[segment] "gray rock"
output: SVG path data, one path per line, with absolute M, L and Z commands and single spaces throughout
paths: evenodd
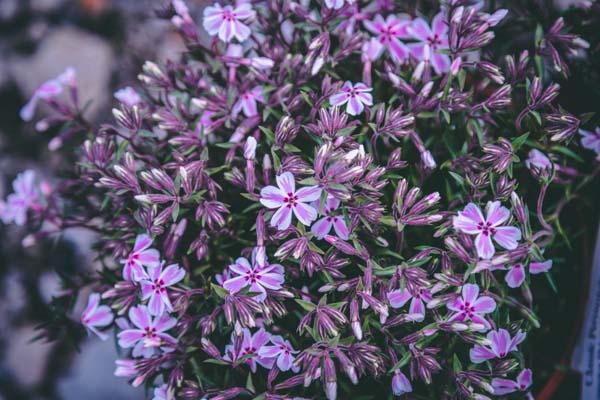
M 41 341 L 31 341 L 38 333 L 31 324 L 18 328 L 13 328 L 10 335 L 7 339 L 6 346 L 6 352 L 4 361 L 7 368 L 11 372 L 18 383 L 26 387 L 33 387 L 41 382 L 48 364 L 48 356 L 53 347 L 53 343 L 48 343 Z
M 20 7 L 19 0 L 2 0 L 0 3 L 0 21 L 6 21 L 15 17 L 18 12 Z

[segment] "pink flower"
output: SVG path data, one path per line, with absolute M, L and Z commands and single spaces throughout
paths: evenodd
M 167 384 L 164 384 L 154 389 L 153 396 L 152 400 L 175 400 L 175 398 L 172 390 L 170 390 Z
M 232 110 L 232 114 L 234 117 L 238 115 L 242 109 L 246 117 L 250 117 L 258 115 L 257 102 L 263 103 L 265 102 L 263 94 L 263 90 L 262 86 L 255 86 L 254 88 L 245 92 L 241 94 L 236 102 L 233 106 Z
M 118 335 L 118 342 L 120 347 L 125 348 L 135 347 L 132 354 L 134 357 L 146 354 L 147 351 L 165 344 L 171 345 L 176 343 L 176 339 L 165 332 L 176 326 L 177 320 L 171 317 L 167 314 L 162 314 L 154 318 L 150 314 L 148 307 L 142 305 L 130 308 L 129 313 L 129 318 L 135 328 L 122 330 Z
M 372 88 L 368 87 L 363 83 L 359 82 L 354 85 L 349 81 L 346 81 L 339 92 L 331 96 L 329 100 L 332 106 L 340 106 L 347 103 L 346 112 L 351 115 L 357 115 L 363 112 L 364 105 L 371 106 L 373 103 L 373 99 L 371 94 Z
M 536 149 L 532 149 L 528 154 L 528 158 L 525 162 L 526 167 L 530 169 L 534 167 L 540 170 L 550 170 L 552 167 L 552 163 L 546 155 L 540 151 Z
M 491 331 L 487 334 L 487 338 L 490 343 L 489 347 L 479 345 L 475 345 L 470 351 L 469 355 L 472 362 L 478 364 L 491 359 L 500 358 L 505 358 L 510 353 L 517 350 L 517 346 L 524 341 L 526 334 L 519 330 L 513 339 L 510 334 L 506 329 L 501 329 L 496 331 Z
M 36 90 L 31 98 L 20 111 L 20 118 L 25 121 L 30 121 L 33 117 L 38 100 L 51 101 L 63 92 L 63 86 L 75 87 L 75 71 L 72 67 L 68 67 L 64 72 L 54 79 L 49 80 L 44 83 Z
M 525 369 L 517 376 L 517 380 L 515 381 L 499 378 L 494 378 L 492 381 L 492 385 L 494 389 L 494 395 L 502 395 L 512 393 L 518 391 L 525 391 L 531 386 L 532 382 L 532 371 L 529 369 Z
M 320 211 L 320 214 L 325 216 L 314 223 L 311 228 L 311 232 L 319 239 L 323 239 L 330 232 L 333 227 L 337 235 L 340 239 L 347 240 L 350 233 L 343 216 L 336 213 L 340 205 L 340 200 L 328 194 L 326 203 Z M 316 206 L 318 209 L 318 204 Z
M 100 294 L 96 293 L 92 293 L 89 297 L 87 306 L 83 312 L 81 318 L 81 322 L 84 326 L 103 340 L 106 340 L 108 336 L 97 329 L 110 325 L 113 321 L 113 314 L 109 307 L 105 305 L 100 305 Z
M 342 7 L 346 1 L 347 0 L 325 0 L 325 4 L 328 8 L 337 10 L 341 8 L 343 8 Z M 353 0 L 348 0 L 347 2 L 350 4 L 351 4 L 355 1 Z
M 292 368 L 292 364 L 295 359 L 293 355 L 299 352 L 294 350 L 289 341 L 283 339 L 281 336 L 275 335 L 270 337 L 270 341 L 275 346 L 264 346 L 259 350 L 258 355 L 263 358 L 272 359 L 276 359 L 277 367 L 282 371 L 287 371 Z
M 262 189 L 260 195 L 260 202 L 266 207 L 270 209 L 278 208 L 271 220 L 271 226 L 276 227 L 280 230 L 286 229 L 290 226 L 292 218 L 292 212 L 302 224 L 309 226 L 317 217 L 317 212 L 309 203 L 315 201 L 320 198 L 321 190 L 318 186 L 311 186 L 300 188 L 297 192 L 295 186 L 295 179 L 293 174 L 289 172 L 285 172 L 276 177 L 277 187 L 273 186 L 267 186 Z
M 419 322 L 424 320 L 426 311 L 425 304 L 432 300 L 432 296 L 429 290 L 421 288 L 414 295 L 406 288 L 402 289 L 399 289 L 392 291 L 387 294 L 388 301 L 393 308 L 400 308 L 406 304 L 410 299 L 411 301 L 409 311 L 411 318 L 415 321 Z
M 259 364 L 268 369 L 272 368 L 275 362 L 275 358 L 269 358 L 261 357 L 259 354 L 264 346 L 269 342 L 271 335 L 263 329 L 261 329 L 252 334 L 248 328 L 244 328 L 240 347 L 236 346 L 236 341 L 240 339 L 233 332 L 231 339 L 232 343 L 226 346 L 223 359 L 232 362 L 236 362 L 242 358 L 245 358 L 245 363 L 250 366 L 252 372 L 256 372 L 257 364 Z
M 128 255 L 127 259 L 121 260 L 121 263 L 124 264 L 123 273 L 123 279 L 131 281 L 138 281 L 149 278 L 143 267 L 155 267 L 160 265 L 160 255 L 157 249 L 150 248 L 153 240 L 147 234 L 142 234 L 137 236 L 132 252 Z
M 410 382 L 406 376 L 398 369 L 394 370 L 394 375 L 392 379 L 392 391 L 395 396 L 401 396 L 404 394 L 412 392 L 412 386 Z
M 203 22 L 203 26 L 211 36 L 217 35 L 223 42 L 229 42 L 235 37 L 240 43 L 247 39 L 251 33 L 249 27 L 241 22 L 255 17 L 255 11 L 251 9 L 251 4 L 247 3 L 241 4 L 234 8 L 230 4 L 223 7 L 216 2 L 213 6 L 209 6 L 205 8 L 203 13 L 204 17 Z
M 519 263 L 509 268 L 509 270 L 505 277 L 505 280 L 508 286 L 512 288 L 516 288 L 521 286 L 525 279 L 525 268 L 523 264 Z M 538 274 L 546 272 L 550 270 L 552 266 L 552 260 L 548 260 L 544 262 L 531 262 L 529 267 L 530 274 Z
M 398 63 L 403 63 L 408 57 L 409 53 L 409 49 L 400 39 L 405 39 L 410 37 L 408 30 L 410 23 L 410 19 L 404 15 L 400 18 L 394 15 L 389 15 L 385 21 L 381 15 L 376 15 L 374 21 L 364 21 L 363 23 L 368 30 L 377 36 L 377 40 L 388 49 L 394 61 Z
M 40 206 L 41 195 L 38 187 L 36 184 L 35 172 L 32 170 L 27 170 L 17 175 L 12 184 L 14 193 L 9 194 L 5 203 L 0 200 L 0 217 L 4 223 L 8 223 L 13 222 L 18 225 L 24 225 L 27 220 L 27 213 L 29 209 L 35 208 Z
M 595 131 L 593 132 L 580 129 L 579 132 L 582 137 L 581 142 L 582 146 L 588 149 L 595 151 L 600 156 L 600 127 L 596 127 Z
M 483 315 L 493 312 L 496 307 L 496 303 L 491 297 L 485 296 L 479 297 L 479 287 L 475 284 L 465 284 L 462 288 L 462 295 L 447 304 L 448 309 L 455 312 L 448 320 L 448 322 L 457 321 L 461 322 L 470 320 L 471 321 L 478 324 L 482 324 L 486 330 L 490 329 L 490 325 Z
M 238 275 L 228 279 L 224 282 L 223 287 L 233 295 L 249 285 L 250 292 L 259 294 L 254 299 L 260 302 L 264 301 L 266 297 L 266 289 L 273 290 L 277 290 L 281 289 L 284 279 L 284 267 L 278 264 L 268 264 L 264 247 L 260 246 L 255 248 L 253 252 L 251 266 L 246 258 L 241 257 L 237 259 L 235 263 L 229 266 L 230 271 Z
M 496 243 L 508 250 L 512 250 L 517 247 L 517 243 L 521 238 L 521 233 L 518 228 L 510 226 L 501 226 L 501 224 L 508 220 L 510 213 L 508 209 L 503 206 L 497 201 L 487 203 L 487 214 L 485 219 L 480 208 L 471 202 L 453 219 L 454 228 L 467 234 L 476 235 L 475 244 L 479 257 L 485 259 L 490 259 L 495 253 L 495 249 L 491 239 L 493 237 Z
M 148 306 L 149 310 L 152 315 L 162 315 L 166 310 L 172 312 L 173 309 L 169 297 L 167 288 L 177 283 L 183 279 L 185 275 L 185 271 L 176 264 L 171 264 L 164 269 L 159 265 L 148 267 L 148 278 L 140 281 L 142 293 L 142 300 L 149 300 Z
M 131 87 L 128 86 L 119 90 L 114 93 L 114 97 L 120 102 L 125 105 L 132 107 L 140 104 L 142 100 L 138 93 Z
M 429 46 L 431 61 L 433 68 L 437 74 L 441 74 L 447 72 L 451 64 L 449 56 L 439 51 L 448 48 L 448 35 L 447 37 L 448 28 L 444 20 L 444 15 L 440 12 L 433 18 L 431 28 L 423 18 L 415 18 L 412 23 L 408 28 L 408 31 L 413 38 L 420 42 L 409 44 L 410 52 L 413 57 L 419 61 L 425 61 L 426 53 L 425 46 Z

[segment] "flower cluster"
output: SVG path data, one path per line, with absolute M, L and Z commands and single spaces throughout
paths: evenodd
M 25 120 L 31 118 L 36 101 L 47 102 L 59 116 L 42 120 L 47 128 L 67 125 L 54 140 L 53 150 L 84 136 L 74 177 L 54 191 L 37 187 L 30 172 L 16 178 L 14 192 L 0 208 L 4 222 L 51 221 L 57 229 L 31 224 L 37 239 L 73 225 L 96 230 L 103 270 L 81 281 L 94 289 L 80 323 L 104 339 L 114 325 L 118 343 L 128 357 L 118 360 L 115 374 L 154 388 L 154 399 L 310 398 L 382 398 L 414 392 L 422 397 L 485 399 L 519 391 L 527 393 L 533 381 L 527 358 L 520 351 L 528 334 L 540 326 L 531 289 L 541 273 L 552 283 L 551 243 L 557 234 L 561 207 L 548 207 L 546 194 L 552 187 L 590 181 L 597 174 L 577 170 L 571 160 L 591 150 L 598 154 L 598 131 L 581 131 L 581 142 L 575 134 L 583 123 L 557 103 L 559 86 L 539 77 L 544 51 L 531 60 L 527 51 L 517 56 L 493 53 L 494 30 L 511 14 L 504 9 L 484 11 L 482 4 L 452 0 L 430 10 L 387 1 L 272 1 L 219 3 L 206 7 L 201 16 L 177 0 L 157 13 L 170 20 L 186 42 L 188 51 L 181 62 L 144 63 L 139 88 L 126 87 L 115 93 L 114 123 L 92 128 L 77 105 L 75 78 L 60 77 L 41 86 L 23 112 Z M 549 31 L 543 45 L 555 60 L 561 51 L 561 25 Z M 57 97 L 66 85 L 73 90 L 69 100 Z M 62 209 L 55 196 L 77 206 Z M 568 62 L 568 54 L 560 54 L 561 65 Z M 83 283 L 70 292 L 83 292 Z

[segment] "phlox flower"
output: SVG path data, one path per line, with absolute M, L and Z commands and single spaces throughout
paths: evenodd
M 155 388 L 153 392 L 153 396 L 152 400 L 175 400 L 175 398 L 172 390 L 170 390 L 167 384 L 164 384 L 160 386 Z
M 0 217 L 4 223 L 8 223 L 13 222 L 18 225 L 24 225 L 27 220 L 27 213 L 29 209 L 35 208 L 40 206 L 41 195 L 36 182 L 35 172 L 32 170 L 27 170 L 17 175 L 12 184 L 14 192 L 7 196 L 6 202 L 0 201 Z
M 366 86 L 364 83 L 360 82 L 353 85 L 350 81 L 346 81 L 339 92 L 331 96 L 329 100 L 332 106 L 340 106 L 346 104 L 346 112 L 351 115 L 358 115 L 362 113 L 364 109 L 364 105 L 371 106 L 373 103 L 373 98 L 371 94 L 372 88 Z
M 285 172 L 276 177 L 277 187 L 273 186 L 267 186 L 262 189 L 260 195 L 260 202 L 266 207 L 272 209 L 278 209 L 273 216 L 271 220 L 271 226 L 275 227 L 279 230 L 287 229 L 291 223 L 293 213 L 301 223 L 308 226 L 317 218 L 317 211 L 309 203 L 313 202 L 320 198 L 321 190 L 318 186 L 310 186 L 301 188 L 296 191 L 294 175 L 289 172 Z
M 152 315 L 162 315 L 166 310 L 170 312 L 173 310 L 168 293 L 168 288 L 182 280 L 185 275 L 185 271 L 176 264 L 172 264 L 163 269 L 163 266 L 159 265 L 148 267 L 148 277 L 140 281 L 142 293 L 142 300 L 149 299 L 148 308 Z
M 251 32 L 249 27 L 242 22 L 255 17 L 255 12 L 249 3 L 244 3 L 234 7 L 230 5 L 222 6 L 216 2 L 213 6 L 209 6 L 204 9 L 203 16 L 203 26 L 211 36 L 218 35 L 219 39 L 225 42 L 230 42 L 234 37 L 240 42 L 244 41 L 250 36 Z
M 325 0 L 325 4 L 328 8 L 337 10 L 343 7 L 344 3 L 346 2 L 349 4 L 353 4 L 355 0 Z
M 147 234 L 141 234 L 136 237 L 135 243 L 133 249 L 126 259 L 119 261 L 124 264 L 123 273 L 123 279 L 131 281 L 138 281 L 149 278 L 143 267 L 154 267 L 160 265 L 160 255 L 157 249 L 150 248 L 153 241 Z
M 288 340 L 284 340 L 281 336 L 275 335 L 271 335 L 270 340 L 273 346 L 264 346 L 259 350 L 258 355 L 263 358 L 270 359 L 276 359 L 277 368 L 282 371 L 287 371 L 292 368 L 294 372 L 298 372 L 299 368 L 293 368 L 292 364 L 294 360 L 294 354 L 298 354 L 298 351 L 294 349 Z
M 406 39 L 411 37 L 408 31 L 411 22 L 407 14 L 400 17 L 394 15 L 390 15 L 385 19 L 379 14 L 371 21 L 367 20 L 363 22 L 366 29 L 375 35 L 378 42 L 387 48 L 394 61 L 401 64 L 408 58 L 409 52 L 409 48 L 399 39 Z
M 483 325 L 486 330 L 490 329 L 490 325 L 484 317 L 484 315 L 493 312 L 496 307 L 496 303 L 491 297 L 485 296 L 479 297 L 479 287 L 475 284 L 465 284 L 462 288 L 462 292 L 460 296 L 451 301 L 446 305 L 448 309 L 455 313 L 448 319 L 448 322 L 457 321 L 461 322 L 470 320 L 475 323 Z
M 529 369 L 524 369 L 517 377 L 516 381 L 500 378 L 494 378 L 492 381 L 492 386 L 494 389 L 494 395 L 503 395 L 511 393 L 518 391 L 526 391 L 531 386 L 532 382 L 532 371 Z
M 508 286 L 512 288 L 516 288 L 521 286 L 525 279 L 525 268 L 523 264 L 519 263 L 509 268 L 509 270 L 505 277 L 505 280 Z M 548 260 L 544 262 L 530 262 L 529 267 L 530 274 L 538 274 L 543 273 L 549 271 L 552 267 L 552 260 Z
M 236 102 L 233 106 L 232 110 L 232 114 L 234 117 L 238 115 L 240 111 L 243 111 L 246 117 L 250 117 L 258 115 L 257 102 L 263 103 L 265 102 L 263 94 L 263 90 L 262 86 L 256 86 L 249 90 L 242 93 Z
M 581 143 L 583 147 L 595 151 L 600 156 L 600 127 L 596 127 L 595 131 L 593 132 L 580 129 L 579 132 L 581 136 Z
M 103 340 L 107 339 L 107 334 L 101 332 L 97 329 L 110 325 L 113 321 L 113 314 L 110 308 L 105 305 L 100 305 L 100 294 L 96 293 L 91 293 L 88 299 L 88 303 L 81 317 L 81 322 L 84 326 Z
M 143 356 L 148 356 L 155 348 L 166 344 L 171 345 L 176 343 L 176 339 L 165 332 L 176 326 L 177 320 L 171 317 L 167 314 L 163 314 L 153 318 L 148 307 L 142 305 L 130 308 L 129 318 L 134 328 L 124 330 L 118 334 L 118 343 L 121 348 L 134 348 L 132 354 L 134 357 Z
M 242 358 L 245 358 L 244 362 L 249 365 L 252 372 L 256 372 L 257 364 L 258 364 L 268 369 L 272 368 L 275 362 L 275 358 L 266 358 L 259 355 L 263 347 L 269 342 L 271 335 L 263 329 L 261 329 L 252 334 L 248 328 L 244 328 L 242 331 L 242 338 L 235 337 L 235 333 L 232 332 L 231 343 L 225 347 L 225 353 L 222 359 L 232 362 L 236 362 Z M 236 346 L 236 340 L 241 340 L 241 346 Z
M 487 214 L 485 219 L 479 207 L 473 203 L 469 203 L 463 211 L 458 212 L 458 216 L 454 217 L 453 224 L 455 229 L 464 233 L 472 235 L 477 235 L 475 239 L 475 246 L 479 257 L 485 259 L 490 259 L 495 253 L 495 249 L 491 238 L 502 247 L 508 250 L 512 250 L 517 247 L 517 243 L 521 238 L 521 233 L 518 228 L 510 226 L 503 226 L 502 224 L 507 221 L 510 215 L 510 211 L 501 205 L 499 201 L 494 201 L 487 204 Z
M 387 294 L 388 301 L 393 308 L 400 308 L 406 304 L 410 300 L 409 314 L 413 320 L 419 322 L 424 320 L 426 311 L 425 303 L 427 303 L 432 300 L 432 296 L 429 290 L 422 288 L 418 289 L 418 292 L 413 294 L 406 288 L 402 289 L 399 289 L 392 291 Z
M 395 396 L 400 396 L 404 394 L 412 392 L 413 390 L 412 386 L 409 380 L 399 369 L 394 370 L 394 375 L 392 379 L 392 391 Z
M 350 232 L 343 216 L 336 213 L 340 205 L 340 200 L 331 195 L 328 194 L 326 202 L 319 212 L 325 216 L 314 223 L 311 228 L 311 232 L 319 239 L 323 239 L 331 230 L 333 226 L 336 234 L 340 239 L 347 240 L 349 237 Z M 319 208 L 318 204 L 314 207 Z
M 39 100 L 49 101 L 54 99 L 62 93 L 64 86 L 75 87 L 75 70 L 71 67 L 69 67 L 57 77 L 44 82 L 34 93 L 28 102 L 23 107 L 20 111 L 20 118 L 25 121 L 30 121 L 33 117 L 37 104 Z
M 269 264 L 266 257 L 265 248 L 261 246 L 254 249 L 252 256 L 252 264 L 245 258 L 241 257 L 236 260 L 235 263 L 229 266 L 230 271 L 236 275 L 226 280 L 223 284 L 224 288 L 233 294 L 238 292 L 244 288 L 249 287 L 250 292 L 259 293 L 254 299 L 261 302 L 266 299 L 266 289 L 273 290 L 277 290 L 281 289 L 284 279 L 284 267 L 278 264 Z
M 114 97 L 120 102 L 125 105 L 131 107 L 141 104 L 142 100 L 140 96 L 133 88 L 129 86 L 118 90 L 114 93 Z
M 532 149 L 528 154 L 528 158 L 525 160 L 525 164 L 528 169 L 534 167 L 540 170 L 550 170 L 552 167 L 552 163 L 546 155 L 540 151 L 536 149 Z
M 517 346 L 524 341 L 526 334 L 519 330 L 513 339 L 510 334 L 506 329 L 498 329 L 500 330 L 488 332 L 487 337 L 490 344 L 489 346 L 476 345 L 469 351 L 470 358 L 472 362 L 478 364 L 491 359 L 500 358 L 504 358 L 510 353 L 517 350 Z
M 421 18 L 415 18 L 407 29 L 409 34 L 419 42 L 409 44 L 410 52 L 413 57 L 419 61 L 424 61 L 427 56 L 424 46 L 429 46 L 431 64 L 437 74 L 441 74 L 447 72 L 451 64 L 449 56 L 440 51 L 448 48 L 448 27 L 445 22 L 443 13 L 438 13 L 433 20 L 431 26 Z

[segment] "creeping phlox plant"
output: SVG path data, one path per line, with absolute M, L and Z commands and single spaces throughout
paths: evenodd
M 580 130 L 583 121 L 556 104 L 560 88 L 550 77 L 568 74 L 569 57 L 587 47 L 587 42 L 567 32 L 561 19 L 537 34 L 528 51 L 502 56 L 488 51 L 496 29 L 512 16 L 507 9 L 487 9 L 485 4 L 456 0 L 421 9 L 410 2 L 327 0 L 294 2 L 273 0 L 210 5 L 198 16 L 180 0 L 175 0 L 157 13 L 171 20 L 188 44 L 182 62 L 144 63 L 138 89 L 127 87 L 115 93 L 114 123 L 94 127 L 84 119 L 78 99 L 75 71 L 71 70 L 41 86 L 20 115 L 32 120 L 37 102 L 46 104 L 55 112 L 35 124 L 39 131 L 62 127 L 49 144 L 55 151 L 85 137 L 71 171 L 58 183 L 50 184 L 30 170 L 15 179 L 14 191 L 0 207 L 1 219 L 34 229 L 24 242 L 30 244 L 71 227 L 86 227 L 97 233 L 97 251 L 104 268 L 94 275 L 69 278 L 70 294 L 93 291 L 79 322 L 103 340 L 114 333 L 120 356 L 115 374 L 154 389 L 154 399 L 199 399 L 384 398 L 413 392 L 426 398 L 486 399 L 517 392 L 527 397 L 533 380 L 527 357 L 521 352 L 529 332 L 540 326 L 530 282 L 538 279 L 552 284 L 552 260 L 546 254 L 558 232 L 560 209 L 544 202 L 549 188 L 579 187 L 598 173 L 600 130 Z M 581 156 L 597 165 L 586 173 L 570 165 Z M 54 305 L 64 311 L 74 302 L 58 298 Z

